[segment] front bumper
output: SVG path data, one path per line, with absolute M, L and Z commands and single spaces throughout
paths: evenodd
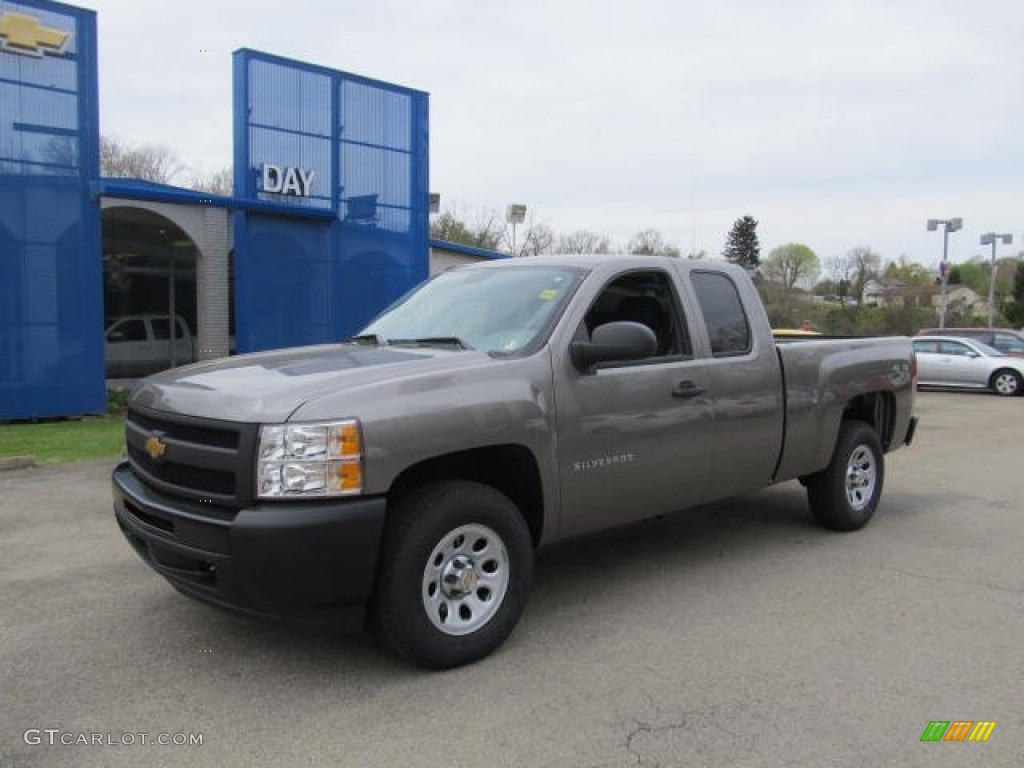
M 917 429 L 918 421 L 918 417 L 913 415 L 909 421 L 908 428 L 904 441 L 904 445 L 909 446 L 911 445 Z
M 115 468 L 112 476 L 114 511 L 120 529 L 142 559 L 181 592 L 208 603 L 249 614 L 313 623 L 360 623 L 373 588 L 386 505 L 385 497 L 255 504 L 237 511 L 158 493 L 140 481 L 126 461 Z

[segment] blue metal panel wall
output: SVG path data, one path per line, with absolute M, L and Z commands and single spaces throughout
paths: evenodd
M 243 351 L 337 340 L 352 334 L 385 306 L 428 275 L 428 99 L 426 93 L 248 50 L 235 53 L 235 195 L 275 205 L 278 210 L 237 212 L 235 220 L 236 308 L 237 347 Z M 265 163 L 314 171 L 313 194 L 305 198 L 270 193 L 260 189 L 261 166 Z M 335 214 L 327 221 L 294 218 L 312 208 Z
M 18 419 L 103 411 L 105 403 L 102 334 L 102 274 L 98 204 L 89 197 L 89 184 L 98 177 L 98 116 L 95 12 L 43 0 L 0 1 L 0 339 L 0 419 Z

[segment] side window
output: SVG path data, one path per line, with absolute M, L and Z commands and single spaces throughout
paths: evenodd
M 955 342 L 941 342 L 941 350 L 943 354 L 954 356 L 968 356 L 969 349 L 965 345 Z
M 734 282 L 724 274 L 698 271 L 691 274 L 691 281 L 697 296 L 710 339 L 712 355 L 716 357 L 746 354 L 751 350 L 751 338 L 750 327 Z
M 1024 354 L 1024 342 L 1008 334 L 999 334 L 997 333 L 992 345 L 1005 353 L 1017 355 Z
M 922 340 L 920 341 L 914 341 L 913 344 L 914 351 L 918 353 L 928 353 L 937 354 L 939 351 L 939 344 L 937 341 L 927 340 Z
M 578 333 L 589 335 L 598 326 L 615 321 L 632 321 L 647 325 L 654 333 L 657 340 L 656 357 L 688 356 L 693 353 L 684 323 L 680 315 L 669 276 L 662 271 L 636 271 L 617 277 L 606 285 L 591 306 Z
M 146 328 L 142 319 L 131 319 L 121 321 L 111 328 L 107 335 L 108 341 L 122 342 L 139 341 L 147 341 Z
M 155 317 L 150 319 L 151 325 L 155 340 L 167 340 L 170 326 L 170 322 L 168 317 Z M 179 318 L 175 324 L 175 340 L 185 339 L 184 322 L 183 318 Z
M 153 333 L 154 339 L 159 340 L 167 340 L 169 337 L 169 320 L 165 317 L 156 317 L 150 318 L 150 322 Z

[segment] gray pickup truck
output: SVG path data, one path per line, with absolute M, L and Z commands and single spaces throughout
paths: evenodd
M 820 524 L 835 530 L 857 530 L 870 520 L 882 492 L 884 455 L 913 439 L 916 368 L 907 338 L 816 340 L 776 344 L 755 288 L 743 271 L 728 264 L 652 257 L 573 257 L 513 259 L 455 269 L 435 277 L 378 316 L 360 335 L 344 343 L 260 353 L 168 371 L 141 382 L 129 398 L 125 459 L 113 472 L 114 509 L 119 527 L 141 557 L 181 592 L 203 601 L 252 614 L 315 622 L 371 619 L 388 646 L 417 663 L 441 669 L 477 660 L 499 646 L 514 628 L 525 605 L 536 548 L 561 539 L 697 505 L 794 478 L 806 485 L 811 511 Z

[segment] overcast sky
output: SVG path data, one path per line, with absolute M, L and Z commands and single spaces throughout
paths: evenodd
M 431 189 L 466 218 L 516 202 L 560 233 L 589 228 L 621 242 L 640 229 L 655 228 L 685 253 L 704 250 L 717 258 L 734 219 L 748 213 L 758 218 L 762 253 L 787 242 L 805 242 L 824 259 L 866 244 L 890 259 L 901 257 L 937 265 L 943 235 L 925 231 L 926 218 L 963 217 L 964 229 L 949 238 L 953 262 L 991 251 L 977 242 L 984 231 L 1013 232 L 1014 246 L 1000 246 L 999 256 L 1020 253 L 1024 236 L 1024 2 L 1020 0 L 808 0 L 521 0 L 501 3 L 493 0 L 244 0 L 92 0 L 99 24 L 101 130 L 130 142 L 167 144 L 198 169 L 213 170 L 231 164 L 231 52 L 249 47 L 419 89 L 430 93 Z

